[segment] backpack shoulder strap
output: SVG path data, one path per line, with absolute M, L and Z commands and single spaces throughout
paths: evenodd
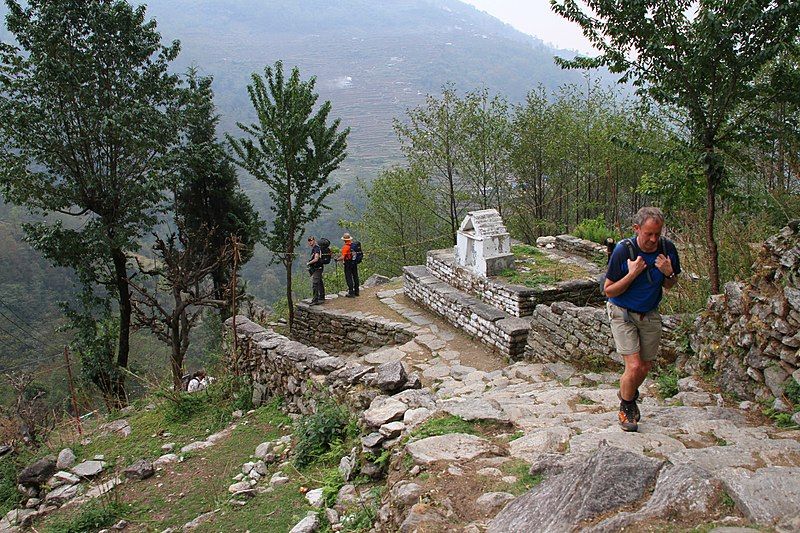
M 628 258 L 632 261 L 636 260 L 638 256 L 638 248 L 635 243 L 633 238 L 629 238 L 622 240 L 628 252 Z

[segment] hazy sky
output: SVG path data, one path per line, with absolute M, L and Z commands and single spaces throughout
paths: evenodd
M 482 10 L 511 25 L 521 31 L 535 36 L 560 48 L 572 49 L 589 54 L 593 49 L 589 43 L 583 36 L 578 26 L 557 15 L 551 11 L 549 0 L 461 0 Z

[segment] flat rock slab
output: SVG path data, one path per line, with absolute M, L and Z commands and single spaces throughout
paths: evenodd
M 590 453 L 598 447 L 603 441 L 612 446 L 617 446 L 624 449 L 637 451 L 641 453 L 657 453 L 662 455 L 672 452 L 677 452 L 685 450 L 684 444 L 668 435 L 660 433 L 650 433 L 644 425 L 640 426 L 640 431 L 635 433 L 627 433 L 622 431 L 616 423 L 609 427 L 598 431 L 586 431 L 570 439 L 570 452 Z
M 633 503 L 640 499 L 654 482 L 663 462 L 610 446 L 601 446 L 592 456 L 568 468 L 560 474 L 547 479 L 538 486 L 510 503 L 492 520 L 487 531 L 491 533 L 500 533 L 530 531 L 566 532 L 572 531 L 583 521 Z
M 368 354 L 364 357 L 364 361 L 373 364 L 381 364 L 391 362 L 400 361 L 406 356 L 405 352 L 398 348 L 392 347 L 387 347 Z
M 759 524 L 768 525 L 774 525 L 780 521 L 800 515 L 800 467 L 767 467 L 751 472 L 742 468 L 727 468 L 718 473 L 724 484 L 728 493 L 734 500 L 737 506 L 747 518 Z
M 406 444 L 406 450 L 411 456 L 415 463 L 425 465 L 438 461 L 448 461 L 453 462 L 472 459 L 485 455 L 501 455 L 501 450 L 487 440 L 477 436 L 459 433 L 430 437 Z
M 440 403 L 440 409 L 447 413 L 461 418 L 468 421 L 479 420 L 488 420 L 497 421 L 505 423 L 509 422 L 509 417 L 503 410 L 501 406 L 497 401 L 489 399 L 473 398 L 463 400 L 459 399 L 449 399 Z M 481 383 L 480 387 L 482 390 L 483 386 Z
M 78 476 L 83 477 L 92 477 L 101 473 L 105 465 L 104 461 L 93 460 L 85 461 L 73 467 L 71 471 Z

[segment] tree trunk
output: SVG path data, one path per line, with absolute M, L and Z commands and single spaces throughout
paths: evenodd
M 178 321 L 178 317 L 174 316 L 170 328 L 172 349 L 171 358 L 171 366 L 174 390 L 178 392 L 182 390 L 182 369 L 183 357 L 181 349 L 181 340 L 180 329 Z
M 120 318 L 120 324 L 117 360 L 117 366 L 121 368 L 128 368 L 130 328 L 132 312 L 132 306 L 127 278 L 126 257 L 123 251 L 114 247 L 111 251 L 115 272 L 115 282 L 117 287 Z M 124 383 L 124 376 L 118 372 L 113 387 L 119 405 L 124 406 L 128 403 Z
M 706 183 L 707 188 L 706 239 L 709 258 L 709 275 L 712 294 L 720 294 L 720 286 L 718 260 L 718 249 L 714 231 L 715 211 L 716 185 L 716 178 L 714 170 L 707 167 Z

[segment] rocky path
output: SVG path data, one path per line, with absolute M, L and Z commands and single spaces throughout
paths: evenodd
M 618 373 L 583 373 L 563 363 L 505 363 L 495 355 L 403 297 L 401 288 L 376 292 L 380 302 L 418 327 L 419 337 L 403 346 L 385 348 L 361 358 L 373 365 L 396 359 L 419 371 L 431 394 L 430 414 L 447 413 L 469 420 L 494 421 L 496 429 L 482 436 L 448 435 L 444 441 L 434 436 L 405 446 L 417 468 L 400 468 L 390 476 L 390 490 L 405 494 L 413 484 L 412 497 L 394 494 L 382 511 L 386 531 L 440 531 L 459 523 L 469 531 L 561 531 L 592 528 L 596 531 L 690 529 L 702 524 L 761 527 L 781 531 L 800 531 L 800 431 L 779 429 L 760 416 L 760 407 L 747 402 L 731 403 L 693 377 L 679 381 L 680 392 L 667 403 L 658 398 L 656 384 L 648 380 L 642 389 L 640 432 L 622 433 L 616 422 Z M 517 481 L 497 467 L 512 460 L 531 465 L 530 474 L 543 475 L 544 481 L 527 494 L 517 498 L 502 488 Z M 466 501 L 451 488 L 458 487 L 473 500 Z

